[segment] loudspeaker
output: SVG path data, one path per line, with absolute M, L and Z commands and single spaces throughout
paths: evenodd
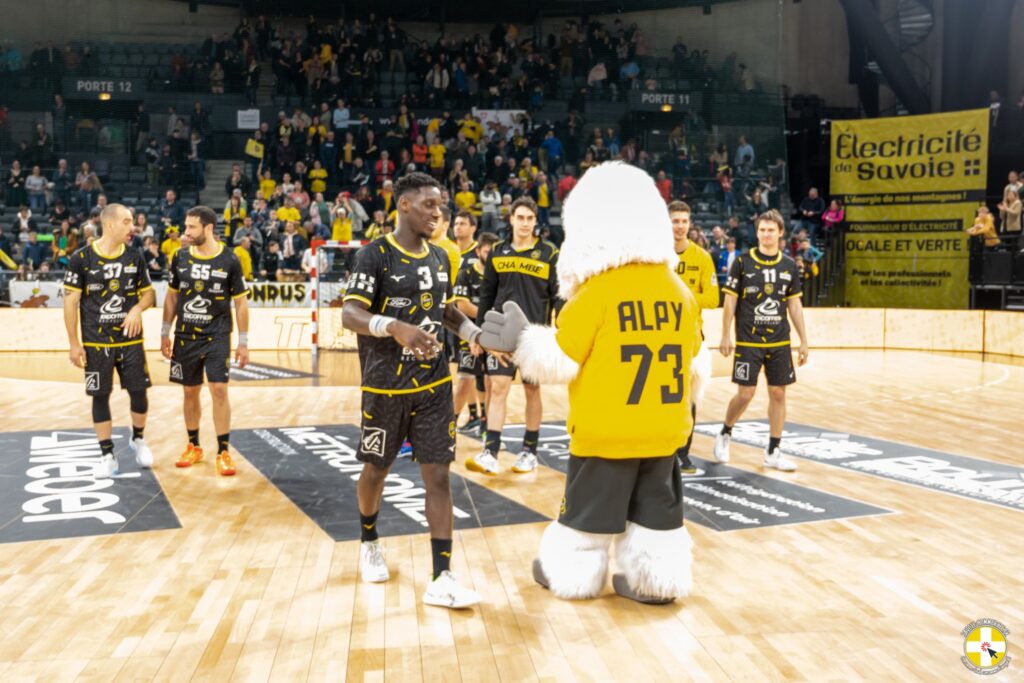
M 189 0 L 188 5 L 188 11 L 191 13 L 198 13 L 198 0 Z
M 1014 256 L 1013 267 L 1013 280 L 1014 284 L 1020 284 L 1024 285 L 1024 253 L 1019 253 Z
M 1003 251 L 987 251 L 983 254 L 981 280 L 983 284 L 1010 284 L 1012 280 L 1014 266 L 1012 253 Z

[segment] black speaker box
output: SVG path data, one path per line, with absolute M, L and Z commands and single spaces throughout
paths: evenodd
M 996 251 L 989 251 L 983 254 L 982 277 L 982 283 L 987 284 L 1011 284 L 1013 273 L 1013 254 L 1010 252 Z

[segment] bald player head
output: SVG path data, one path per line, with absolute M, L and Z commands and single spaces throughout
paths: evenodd
M 99 215 L 103 231 L 101 239 L 110 244 L 116 244 L 128 242 L 131 238 L 133 230 L 133 217 L 129 208 L 121 204 L 115 203 L 106 206 Z

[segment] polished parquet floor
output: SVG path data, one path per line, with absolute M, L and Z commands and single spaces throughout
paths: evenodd
M 588 681 L 852 681 L 976 681 L 961 663 L 964 625 L 984 616 L 998 619 L 1011 629 L 1010 656 L 1024 627 L 1023 512 L 801 459 L 798 473 L 767 475 L 895 511 L 885 515 L 726 532 L 690 523 L 695 545 L 695 594 L 668 607 L 648 607 L 621 600 L 607 587 L 601 599 L 579 603 L 561 602 L 531 581 L 530 568 L 544 522 L 456 531 L 453 570 L 484 597 L 479 608 L 454 613 L 419 602 L 431 567 L 427 534 L 385 538 L 392 580 L 381 586 L 358 581 L 358 541 L 335 542 L 240 454 L 238 477 L 218 478 L 209 462 L 186 471 L 172 464 L 184 442 L 179 389 L 166 383 L 166 365 L 151 353 L 154 378 L 147 438 L 157 457 L 156 476 L 181 525 L 179 529 L 0 544 L 0 681 Z M 1024 467 L 1024 366 L 1004 359 L 964 355 L 847 350 L 814 352 L 789 395 L 789 420 L 797 423 Z M 354 354 L 325 354 L 316 387 L 309 379 L 231 384 L 235 429 L 359 422 L 359 398 Z M 61 353 L 0 355 L 0 412 L 3 432 L 88 428 L 90 412 L 79 376 Z M 461 435 L 454 472 L 548 517 L 556 514 L 565 477 L 553 469 L 489 479 L 466 471 L 461 463 L 479 444 Z M 698 414 L 700 422 L 718 421 L 732 392 L 724 359 L 716 358 L 716 377 Z M 309 370 L 308 353 L 253 353 L 253 361 Z M 567 408 L 564 387 L 544 387 L 545 420 L 563 420 Z M 760 451 L 735 443 L 732 466 L 760 473 Z M 117 391 L 113 404 L 116 425 L 127 424 L 128 397 Z M 766 418 L 767 400 L 762 387 L 745 418 Z M 995 680 L 1021 680 L 1024 667 L 1013 661 Z M 509 419 L 522 419 L 522 393 L 513 388 Z M 693 453 L 708 457 L 712 439 L 698 434 Z M 204 437 L 213 436 L 208 399 L 204 396 Z

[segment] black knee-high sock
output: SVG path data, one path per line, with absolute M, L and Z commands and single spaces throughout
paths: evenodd
M 379 511 L 371 515 L 367 516 L 360 514 L 361 534 L 361 541 L 366 542 L 370 542 L 378 540 L 378 533 L 376 524 L 379 513 Z
M 692 442 L 696 418 L 696 405 L 691 405 L 691 413 L 693 420 L 693 425 L 691 428 L 687 441 L 684 446 L 677 451 L 677 455 L 682 456 L 688 456 Z
M 199 447 L 199 429 L 192 430 L 187 430 L 189 444 L 195 447 Z
M 450 569 L 450 563 L 452 551 L 452 539 L 439 539 L 431 538 L 431 544 L 433 564 L 433 578 L 437 578 L 441 573 Z
M 100 446 L 102 455 L 112 455 L 114 451 L 114 443 L 112 439 L 104 439 L 99 441 Z
M 485 448 L 493 454 L 497 458 L 501 445 L 501 436 L 502 432 L 499 430 L 489 430 L 486 431 L 485 444 Z
M 524 437 L 522 446 L 522 450 L 535 454 L 537 450 L 537 446 L 539 441 L 539 430 L 525 430 Z
M 218 449 L 218 453 L 222 453 L 229 450 L 230 431 L 228 433 L 217 435 Z

